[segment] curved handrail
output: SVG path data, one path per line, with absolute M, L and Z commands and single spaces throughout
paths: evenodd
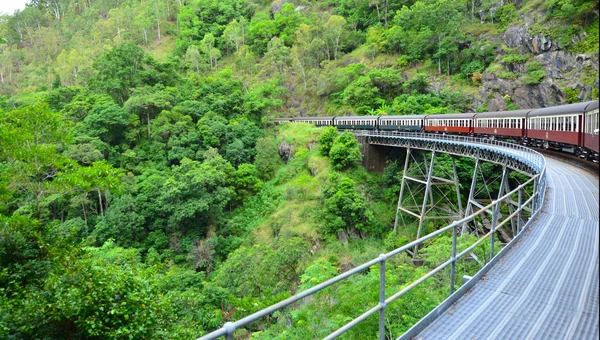
M 450 284 L 450 291 L 451 297 L 454 291 L 455 263 L 488 238 L 490 238 L 490 262 L 494 257 L 493 236 L 496 230 L 516 217 L 520 216 L 525 207 L 530 205 L 531 215 L 525 226 L 521 226 L 521 219 L 517 218 L 517 236 L 522 234 L 528 224 L 540 210 L 544 199 L 546 186 L 546 165 L 544 157 L 539 153 L 523 146 L 509 143 L 479 138 L 449 135 L 418 133 L 367 131 L 355 131 L 356 135 L 401 138 L 421 139 L 433 141 L 445 141 L 495 147 L 510 150 L 520 160 L 530 162 L 536 166 L 538 172 L 533 177 L 510 192 L 471 214 L 461 219 L 392 251 L 381 255 L 376 258 L 313 287 L 273 305 L 234 322 L 227 322 L 219 329 L 197 339 L 204 340 L 214 339 L 225 336 L 227 340 L 233 339 L 235 330 L 284 308 L 356 274 L 364 271 L 379 263 L 380 269 L 380 281 L 379 303 L 325 338 L 330 339 L 336 338 L 375 313 L 379 312 L 379 338 L 383 340 L 385 335 L 384 314 L 386 306 L 411 290 L 427 279 L 451 265 Z M 452 230 L 452 252 L 449 259 L 426 274 L 386 299 L 385 284 L 385 266 L 388 259 L 450 230 Z M 489 232 L 460 253 L 456 254 L 458 228 L 464 224 L 472 221 L 478 216 L 485 213 L 490 209 L 496 213 L 492 217 L 492 225 Z M 519 195 L 517 209 L 500 223 L 497 219 L 499 207 L 501 202 L 515 194 Z M 522 202 L 522 193 L 525 187 L 533 183 L 534 191 L 527 201 Z

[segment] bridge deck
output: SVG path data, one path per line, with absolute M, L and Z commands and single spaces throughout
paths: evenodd
M 597 177 L 578 168 L 547 157 L 548 189 L 545 203 L 536 223 L 532 224 L 523 237 L 490 271 L 486 277 L 419 335 L 416 339 L 526 339 L 599 339 L 599 213 L 599 185 Z

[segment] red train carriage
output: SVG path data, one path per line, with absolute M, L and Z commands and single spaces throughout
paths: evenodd
M 496 136 L 501 137 L 516 137 L 520 140 L 524 138 L 526 134 L 525 129 L 526 115 L 532 110 L 518 110 L 514 111 L 494 112 L 481 113 L 475 114 L 474 123 L 474 133 L 478 135 Z
M 447 133 L 454 133 L 469 134 L 473 133 L 473 128 L 472 124 L 475 113 L 462 113 L 460 114 L 440 114 L 428 115 L 425 117 L 424 126 L 426 132 Z
M 584 109 L 584 126 L 583 141 L 584 147 L 590 150 L 594 153 L 594 158 L 598 159 L 599 147 L 599 103 L 598 101 L 588 102 L 588 105 Z M 586 154 L 590 155 L 590 152 L 586 152 Z
M 583 113 L 585 108 L 590 103 L 588 102 L 532 110 L 528 115 L 527 120 L 527 134 L 528 144 L 535 145 L 539 147 L 559 149 L 565 149 L 574 148 L 577 152 L 582 144 Z

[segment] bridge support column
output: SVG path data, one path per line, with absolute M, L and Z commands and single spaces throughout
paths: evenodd
M 477 177 L 479 172 L 480 166 L 480 160 L 478 156 L 475 160 L 475 166 L 471 184 L 470 189 L 467 205 L 465 213 L 465 216 L 469 216 L 473 211 L 473 202 L 475 202 L 475 190 L 477 181 Z M 462 228 L 461 233 L 462 234 L 467 232 L 467 222 L 466 222 L 462 224 Z
M 493 208 L 492 215 L 491 227 L 490 244 L 490 261 L 494 256 L 494 243 L 495 239 L 496 227 L 499 217 L 501 203 L 497 203 Z M 500 188 L 498 192 L 498 199 L 505 195 L 504 194 L 506 188 L 505 185 L 507 182 L 508 173 L 508 169 L 506 165 L 503 165 L 502 178 L 500 184 Z
M 463 217 L 464 213 L 460 199 L 460 189 L 455 160 L 452 156 L 452 173 L 441 175 L 440 170 L 435 168 L 435 159 L 441 155 L 434 150 L 429 157 L 424 157 L 422 167 L 416 158 L 420 158 L 408 147 L 406 155 L 394 227 L 394 231 L 397 231 L 399 220 L 404 220 L 402 213 L 408 215 L 418 220 L 417 239 L 420 238 L 425 221 L 434 219 L 457 220 Z M 452 190 L 456 193 L 457 203 L 451 202 L 450 198 Z M 414 247 L 413 257 L 415 260 L 418 250 L 418 246 Z M 450 190 L 441 188 L 444 186 L 452 186 Z

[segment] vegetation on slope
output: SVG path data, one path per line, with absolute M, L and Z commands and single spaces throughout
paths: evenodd
M 175 0 L 36 0 L 24 10 L 0 18 L 0 338 L 191 338 L 206 333 L 362 263 L 416 238 L 414 220 L 400 226 L 399 234 L 392 233 L 402 156 L 392 156 L 383 176 L 368 173 L 360 165 L 360 148 L 352 136 L 301 124 L 272 125 L 271 116 L 307 115 L 440 113 L 484 109 L 475 100 L 485 82 L 484 73 L 535 85 L 551 75 L 532 55 L 503 45 L 497 38 L 510 26 L 537 15 L 529 33 L 547 35 L 572 52 L 590 52 L 597 48 L 597 4 L 586 0 L 534 1 L 522 4 L 487 1 L 330 1 L 322 2 Z M 376 273 L 368 272 L 239 332 L 239 336 L 298 338 L 322 336 L 376 303 Z M 448 273 L 443 273 L 389 308 L 387 330 L 392 338 L 402 333 L 447 294 Z M 388 265 L 388 290 L 397 290 L 442 260 L 450 239 L 443 237 L 423 249 L 424 267 L 415 267 L 405 253 Z M 463 192 L 468 190 L 473 163 L 458 161 Z M 370 320 L 349 334 L 356 338 L 371 337 L 376 325 Z M 585 69 L 583 83 L 593 85 L 597 77 L 592 67 Z M 475 271 L 479 264 L 467 260 L 458 275 Z M 570 87 L 567 100 L 574 101 L 584 93 Z M 450 159 L 440 159 L 439 169 L 448 169 Z M 487 175 L 498 172 L 494 166 L 483 167 Z M 482 245 L 477 256 L 482 260 L 488 252 Z M 461 247 L 473 240 L 465 234 Z M 507 108 L 517 107 L 506 97 Z M 427 223 L 424 233 L 437 226 Z

